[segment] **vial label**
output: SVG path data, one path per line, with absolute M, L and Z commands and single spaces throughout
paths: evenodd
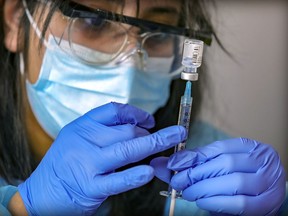
M 202 62 L 203 48 L 204 44 L 202 41 L 196 40 L 186 39 L 184 43 L 183 56 L 182 61 L 182 65 L 185 67 L 193 68 L 197 68 L 201 66 Z

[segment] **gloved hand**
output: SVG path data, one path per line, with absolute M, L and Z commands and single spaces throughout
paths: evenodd
M 196 201 L 197 206 L 212 213 L 222 213 L 234 215 L 247 215 L 252 216 L 275 215 L 283 202 L 285 197 L 285 173 L 278 155 L 272 147 L 253 140 L 242 138 L 237 138 L 223 141 L 219 141 L 203 147 L 192 150 L 184 150 L 174 154 L 169 159 L 164 157 L 157 158 L 151 161 L 151 165 L 154 167 L 156 176 L 164 181 L 169 182 L 174 189 L 179 190 L 183 190 L 183 199 L 190 201 Z M 173 176 L 170 182 L 171 174 L 171 170 L 180 172 Z
M 64 127 L 54 142 L 37 168 L 27 180 L 18 187 L 19 191 L 29 215 L 92 215 L 101 204 L 108 196 L 117 194 L 143 185 L 149 182 L 154 176 L 153 167 L 146 165 L 137 166 L 120 172 L 114 172 L 114 170 L 127 164 L 141 160 L 150 155 L 164 150 L 170 148 L 178 143 L 186 137 L 186 133 L 184 127 L 174 126 L 159 131 L 150 135 L 146 129 L 153 127 L 154 121 L 152 116 L 132 106 L 111 103 L 91 111 Z

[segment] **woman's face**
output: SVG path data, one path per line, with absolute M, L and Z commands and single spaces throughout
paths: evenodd
M 126 0 L 124 7 L 116 0 L 109 1 L 105 0 L 76 0 L 73 2 L 93 8 L 97 8 L 133 17 L 162 23 L 170 25 L 177 25 L 178 23 L 181 5 L 181 1 L 177 0 L 139 0 L 139 13 L 137 16 L 137 5 L 135 0 Z M 29 141 L 37 159 L 41 159 L 50 146 L 53 140 L 46 134 L 37 121 L 30 107 L 28 100 L 25 100 L 26 108 L 26 122 Z M 25 77 L 31 83 L 35 83 L 38 79 L 42 64 L 43 57 L 46 49 L 45 46 L 41 46 L 39 50 L 39 38 L 35 32 L 35 29 L 31 27 L 30 32 L 28 54 L 25 59 L 27 60 L 25 67 Z M 61 36 L 67 27 L 68 21 L 64 19 L 60 11 L 56 11 L 53 15 L 47 31 L 45 35 L 45 39 L 48 40 L 49 35 L 53 34 L 55 36 Z M 40 31 L 43 27 L 43 23 L 49 11 L 49 7 L 41 4 L 39 8 L 33 16 L 33 18 L 37 24 Z M 9 49 L 14 52 L 22 52 L 21 47 L 16 48 L 12 46 L 7 41 L 11 41 L 11 34 L 6 34 L 6 46 Z M 10 14 L 12 6 L 11 1 L 6 1 L 6 12 Z M 18 38 L 19 43 L 20 45 L 23 38 Z M 11 16 L 4 16 L 8 19 L 12 19 Z M 15 9 L 15 14 L 19 12 Z M 7 23 L 12 20 L 6 20 Z M 9 3 L 11 7 L 9 10 Z
M 142 19 L 158 22 L 170 25 L 177 25 L 178 23 L 180 11 L 180 1 L 174 0 L 140 0 L 139 18 Z M 82 1 L 78 0 L 73 1 L 75 2 L 92 8 L 97 8 L 122 14 L 122 13 L 127 16 L 136 17 L 137 15 L 137 8 L 135 0 L 126 0 L 124 8 L 120 5 L 119 1 L 93 0 L 86 0 Z M 29 38 L 30 39 L 29 58 L 27 70 L 27 75 L 28 79 L 31 83 L 35 83 L 37 81 L 42 63 L 43 56 L 45 52 L 45 48 L 44 45 L 40 53 L 37 53 L 39 40 L 35 33 L 34 29 L 30 29 L 30 35 L 34 35 Z M 46 34 L 46 41 L 51 33 L 56 36 L 61 37 L 63 33 L 67 27 L 68 21 L 63 18 L 61 12 L 57 11 L 54 15 L 50 23 L 49 28 Z M 34 19 L 37 20 L 37 12 Z

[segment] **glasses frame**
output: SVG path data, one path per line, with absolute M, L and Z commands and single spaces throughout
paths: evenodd
M 147 28 L 147 31 L 154 32 L 168 33 L 177 35 L 181 35 L 187 37 L 203 41 L 206 45 L 210 46 L 212 42 L 212 31 L 208 30 L 194 30 L 187 28 L 183 28 L 164 24 L 132 17 L 119 14 L 104 10 L 96 8 L 97 9 L 90 8 L 80 4 L 75 3 L 70 1 L 68 4 L 62 4 L 58 7 L 62 14 L 70 18 L 102 18 L 107 20 L 119 22 L 124 24 L 128 24 L 137 27 L 143 28 L 143 27 Z

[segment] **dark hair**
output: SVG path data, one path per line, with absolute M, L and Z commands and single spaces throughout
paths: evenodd
M 26 179 L 32 171 L 32 159 L 30 150 L 27 143 L 27 138 L 25 134 L 25 125 L 23 117 L 22 96 L 20 83 L 19 62 L 19 55 L 8 51 L 2 43 L 0 49 L 0 111 L 0 175 L 9 182 L 11 183 L 13 179 Z M 112 197 L 107 200 L 111 208 L 110 214 L 119 216 L 124 215 L 159 215 L 163 214 L 164 205 L 165 199 L 159 195 L 159 190 L 167 190 L 167 185 L 155 179 L 148 184 L 140 188 Z M 185 82 L 179 79 L 172 82 L 170 96 L 169 100 L 164 108 L 159 109 L 155 115 L 156 124 L 155 130 L 177 123 L 178 108 L 181 94 L 183 94 L 185 86 Z M 205 9 L 204 1 L 199 0 L 183 0 L 183 5 L 182 9 L 183 13 L 182 22 L 188 24 L 190 28 L 203 27 L 213 30 Z M 193 83 L 193 94 L 194 100 L 198 102 L 193 105 L 192 118 L 196 116 L 199 110 L 201 102 L 201 95 L 199 90 L 205 81 L 205 73 L 201 72 L 201 79 L 197 82 Z M 24 57 L 29 45 L 28 42 L 30 25 L 28 20 L 24 13 L 21 24 L 24 30 L 23 34 L 25 39 L 24 48 Z M 65 4 L 70 1 L 64 0 L 51 1 L 51 9 L 45 21 L 43 34 L 44 34 L 55 10 L 59 4 Z M 1 5 L 0 18 L 0 39 L 4 42 L 4 32 L 3 7 Z M 32 13 L 37 9 L 37 1 L 27 1 L 29 9 Z M 149 158 L 140 163 L 149 163 Z M 135 0 L 138 7 L 139 5 L 139 0 Z M 173 153 L 168 151 L 164 153 Z M 218 40 L 214 33 L 216 40 Z
M 18 62 L 17 55 L 8 51 L 2 42 L 0 46 L 0 54 L 1 58 L 0 63 L 0 136 L 0 174 L 8 183 L 12 184 L 14 179 L 25 179 L 30 175 L 31 171 L 30 153 L 27 142 L 23 120 L 23 110 L 20 87 L 20 79 L 18 71 Z M 0 40 L 4 42 L 4 30 L 3 7 L 3 0 L 0 10 Z
M 25 126 L 23 102 L 21 87 L 22 83 L 21 83 L 19 54 L 13 53 L 6 49 L 4 43 L 4 12 L 3 10 L 5 1 L 0 1 L 0 39 L 3 43 L 0 46 L 0 127 L 0 176 L 10 184 L 17 184 L 18 180 L 23 180 L 29 177 L 33 169 L 35 162 L 33 159 L 28 143 Z M 23 10 L 23 14 L 20 23 L 22 27 L 19 33 L 19 36 L 24 36 L 24 41 L 20 42 L 23 44 L 25 63 L 29 44 L 29 34 L 30 24 Z M 27 1 L 27 5 L 32 12 L 35 11 L 39 2 L 35 1 Z M 58 0 L 47 17 L 45 28 L 46 30 L 51 17 L 57 5 L 62 0 Z M 22 1 L 20 1 L 16 7 L 23 8 Z

